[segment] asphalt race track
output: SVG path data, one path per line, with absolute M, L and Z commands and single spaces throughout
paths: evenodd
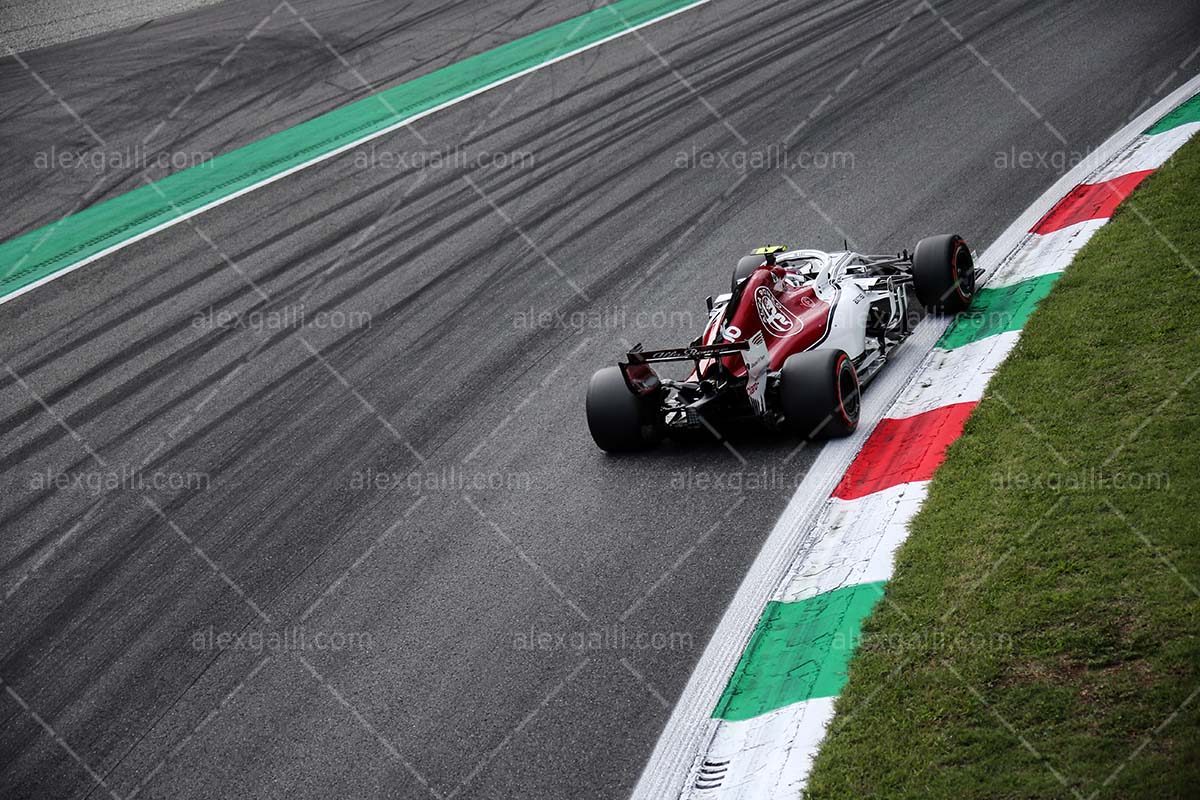
M 736 257 L 762 243 L 894 251 L 929 233 L 961 232 L 980 250 L 1068 167 L 1139 111 L 1189 77 L 1200 9 L 1185 3 L 737 3 L 718 0 L 527 76 L 224 205 L 0 306 L 0 423 L 4 471 L 0 547 L 0 797 L 622 797 L 629 792 L 711 631 L 815 451 L 775 437 L 749 436 L 609 459 L 593 447 L 582 415 L 586 378 L 633 343 L 686 344 L 702 325 L 705 295 L 723 292 Z M 48 154 L 97 148 L 75 113 L 115 152 L 220 153 L 364 95 L 585 12 L 588 4 L 315 2 L 221 4 L 0 60 L 1 240 L 49 223 L 88 202 L 138 186 L 140 167 L 44 166 Z

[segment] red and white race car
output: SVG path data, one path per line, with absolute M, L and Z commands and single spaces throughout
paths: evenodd
M 856 430 L 861 388 L 876 376 L 893 351 L 910 335 L 909 292 L 931 313 L 956 313 L 968 308 L 975 293 L 976 273 L 972 252 L 960 236 L 942 235 L 921 239 L 912 255 L 879 256 L 771 246 L 759 249 L 737 262 L 729 293 L 708 301 L 709 315 L 703 334 L 685 348 L 648 351 L 636 346 L 622 363 L 597 371 L 590 380 L 586 401 L 587 424 L 597 445 L 610 453 L 641 449 L 669 435 L 715 428 L 726 421 L 754 421 L 804 437 L 844 436 Z M 685 380 L 660 377 L 653 364 L 691 360 L 695 367 Z

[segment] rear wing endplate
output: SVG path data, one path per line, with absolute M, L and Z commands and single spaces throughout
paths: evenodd
M 669 362 L 693 361 L 698 371 L 703 360 L 745 352 L 751 348 L 749 341 L 692 346 L 680 348 L 651 351 L 642 351 L 640 343 L 627 353 L 627 361 L 618 364 L 630 390 L 636 394 L 644 396 L 655 394 L 661 390 L 663 384 L 650 364 Z

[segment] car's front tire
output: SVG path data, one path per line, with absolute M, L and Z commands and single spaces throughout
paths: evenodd
M 653 399 L 640 397 L 630 390 L 619 367 L 611 366 L 599 370 L 590 378 L 586 398 L 586 413 L 589 430 L 597 446 L 610 453 L 630 452 L 646 448 L 658 440 L 658 433 L 656 429 L 655 406 Z
M 796 353 L 787 358 L 780 371 L 779 400 L 785 423 L 795 433 L 806 438 L 826 438 L 847 436 L 854 432 L 858 423 L 860 407 L 860 388 L 855 366 L 846 353 L 840 350 L 829 349 Z
M 953 314 L 964 310 L 970 305 L 975 293 L 975 268 L 970 249 L 960 236 L 948 234 L 924 238 L 918 242 L 913 255 L 913 284 L 918 300 L 932 313 Z

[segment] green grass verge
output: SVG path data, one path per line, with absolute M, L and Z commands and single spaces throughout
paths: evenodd
M 867 622 L 829 733 L 812 772 L 807 792 L 810 797 L 1083 798 L 1194 797 L 1200 782 L 1200 595 L 1200 150 L 1199 136 L 1149 179 L 1086 246 L 1028 322 L 1019 345 L 997 374 L 940 471 L 902 549 L 886 595 Z

